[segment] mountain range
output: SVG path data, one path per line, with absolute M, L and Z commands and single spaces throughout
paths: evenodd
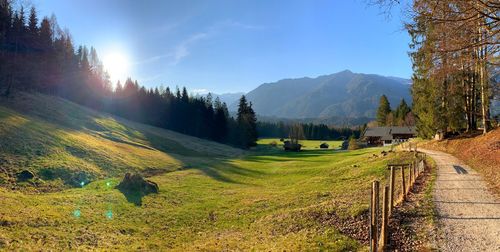
M 411 105 L 411 97 L 410 92 L 411 80 L 397 77 L 389 77 L 372 74 L 355 73 L 346 70 L 337 73 L 311 78 L 307 77 L 294 79 L 284 79 L 276 82 L 263 84 L 246 94 L 247 100 L 251 102 L 256 113 L 261 116 L 285 118 L 324 118 L 335 117 L 356 118 L 361 117 L 374 118 L 381 94 L 385 94 L 394 108 L 403 98 Z M 229 104 L 229 111 L 237 111 L 238 101 Z

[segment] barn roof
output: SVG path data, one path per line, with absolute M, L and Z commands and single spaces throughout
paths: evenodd
M 381 137 L 382 140 L 389 140 L 393 139 L 393 135 L 397 134 L 401 134 L 416 135 L 416 127 L 412 126 L 391 126 L 389 127 L 377 127 L 367 128 L 364 133 L 363 137 Z

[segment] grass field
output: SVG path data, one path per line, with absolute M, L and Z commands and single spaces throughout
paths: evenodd
M 69 102 L 51 97 L 25 94 L 24 99 L 32 105 L 42 104 L 55 110 L 25 111 L 18 101 L 0 103 L 0 131 L 2 148 L 0 152 L 4 179 L 0 187 L 0 249 L 61 249 L 176 250 L 180 251 L 207 250 L 325 250 L 338 251 L 367 249 L 363 242 L 367 234 L 366 217 L 369 199 L 370 183 L 373 179 L 386 180 L 386 163 L 403 162 L 411 156 L 405 152 L 380 155 L 382 148 L 375 148 L 352 151 L 322 150 L 314 149 L 318 142 L 306 142 L 306 150 L 298 153 L 288 153 L 269 145 L 267 140 L 261 140 L 256 149 L 246 152 L 222 145 L 135 123 L 87 110 Z M 62 178 L 42 179 L 23 185 L 13 182 L 11 174 L 21 169 L 30 168 L 38 174 L 44 169 L 56 170 L 59 166 L 71 172 L 75 170 L 96 176 L 81 188 L 65 186 L 51 192 L 36 190 L 44 184 L 70 183 Z M 160 193 L 145 196 L 140 207 L 134 204 L 114 187 L 126 170 L 161 169 L 174 172 L 156 173 L 148 179 L 159 183 Z M 59 111 L 59 107 L 74 111 Z
M 322 150 L 319 146 L 323 143 L 327 143 L 329 146 L 328 150 L 336 150 L 340 149 L 343 141 L 339 141 L 327 140 L 326 141 L 320 140 L 300 140 L 300 144 L 302 144 L 302 149 L 305 150 Z M 258 144 L 263 146 L 268 145 L 275 142 L 276 143 L 278 148 L 283 148 L 283 142 L 280 142 L 278 138 L 267 138 L 263 139 L 259 139 Z M 326 150 L 328 149 L 323 149 Z

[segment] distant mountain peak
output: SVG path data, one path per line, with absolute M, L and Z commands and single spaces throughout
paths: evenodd
M 348 69 L 329 75 L 324 75 L 314 78 L 306 77 L 291 79 L 285 79 L 275 82 L 263 84 L 247 94 L 247 100 L 251 101 L 257 114 L 263 116 L 271 116 L 291 118 L 313 118 L 339 116 L 344 117 L 374 117 L 380 96 L 385 94 L 393 106 L 397 105 L 402 98 L 411 102 L 409 87 L 410 80 L 396 77 L 389 77 L 373 74 L 354 73 Z M 237 108 L 237 104 L 233 103 L 228 108 L 234 112 Z
M 353 74 L 353 72 L 351 70 L 347 69 L 344 70 L 337 73 L 338 74 Z

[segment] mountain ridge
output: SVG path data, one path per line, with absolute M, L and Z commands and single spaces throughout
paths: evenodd
M 393 106 L 397 105 L 402 98 L 411 104 L 410 87 L 411 80 L 397 77 L 389 77 L 373 74 L 353 73 L 349 69 L 329 75 L 322 75 L 314 78 L 308 77 L 283 79 L 275 82 L 264 83 L 246 94 L 246 98 L 252 103 L 257 114 L 263 116 L 271 116 L 289 118 L 311 118 L 340 117 L 363 117 L 374 118 L 380 95 L 385 94 Z M 237 109 L 237 101 L 229 105 L 229 109 L 233 111 Z

